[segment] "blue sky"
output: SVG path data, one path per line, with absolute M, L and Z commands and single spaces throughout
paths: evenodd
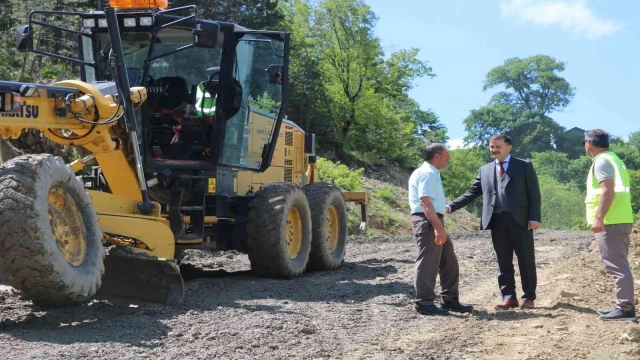
M 486 105 L 494 91 L 482 92 L 482 84 L 488 71 L 511 57 L 526 57 L 538 54 L 545 54 L 567 63 L 567 70 L 560 74 L 576 88 L 576 97 L 566 110 L 550 115 L 563 127 L 602 128 L 614 135 L 626 137 L 640 128 L 640 23 L 636 20 L 640 11 L 640 1 L 634 0 L 460 0 L 444 1 L 422 0 L 364 0 L 379 18 L 375 31 L 386 53 L 413 47 L 420 48 L 419 59 L 428 61 L 437 76 L 432 79 L 424 78 L 417 81 L 417 87 L 411 91 L 411 96 L 418 101 L 423 109 L 432 109 L 447 127 L 451 138 L 450 145 L 457 148 L 465 134 L 463 122 L 470 110 Z

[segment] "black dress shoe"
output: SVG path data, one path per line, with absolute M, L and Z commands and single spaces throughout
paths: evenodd
M 462 303 L 455 301 L 456 302 L 451 301 L 453 302 L 442 302 L 441 305 L 442 308 L 453 312 L 463 313 L 467 313 L 472 311 L 474 306 L 470 305 L 462 304 Z
M 448 311 L 438 306 L 431 304 L 427 305 L 421 304 L 415 304 L 415 308 L 418 313 L 425 315 L 449 315 Z

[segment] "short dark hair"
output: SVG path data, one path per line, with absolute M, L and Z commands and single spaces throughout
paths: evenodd
M 502 140 L 508 145 L 513 145 L 512 140 L 508 135 L 504 134 L 496 134 L 498 135 L 494 135 L 489 138 L 489 141 L 496 140 Z
M 600 148 L 609 148 L 609 134 L 603 130 L 599 129 L 593 129 L 585 131 L 585 142 L 588 141 L 594 146 Z
M 442 154 L 446 149 L 445 145 L 441 143 L 433 143 L 425 146 L 424 151 L 424 157 L 425 161 L 427 161 L 432 160 L 435 156 L 435 154 Z

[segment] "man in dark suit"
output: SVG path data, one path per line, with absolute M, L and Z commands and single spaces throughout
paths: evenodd
M 483 194 L 483 207 L 481 223 L 481 230 L 490 229 L 494 248 L 498 262 L 498 281 L 502 296 L 502 302 L 497 305 L 497 309 L 508 309 L 518 307 L 519 303 L 516 295 L 513 256 L 514 250 L 518 259 L 523 291 L 523 298 L 522 308 L 534 309 L 534 304 L 537 279 L 535 262 L 533 230 L 539 228 L 541 220 L 541 198 L 537 176 L 533 166 L 530 162 L 511 156 L 512 142 L 511 137 L 504 135 L 493 135 L 489 141 L 490 151 L 495 160 L 481 167 L 475 180 L 467 192 L 456 199 L 447 206 L 447 212 L 451 213 L 465 206 Z

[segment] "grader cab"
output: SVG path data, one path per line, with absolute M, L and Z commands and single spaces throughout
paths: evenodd
M 289 32 L 251 30 L 235 24 L 199 19 L 196 6 L 168 9 L 166 0 L 109 0 L 102 9 L 87 13 L 36 10 L 29 14 L 29 24 L 16 30 L 18 49 L 73 62 L 81 68 L 81 80 L 67 80 L 48 85 L 0 81 L 0 133 L 3 139 L 17 139 L 24 130 L 35 129 L 57 144 L 76 147 L 83 156 L 69 164 L 47 153 L 16 157 L 0 166 L 0 271 L 7 273 L 25 298 L 42 305 L 65 305 L 86 301 L 97 294 L 173 304 L 183 301 L 184 287 L 178 264 L 182 253 L 189 248 L 213 251 L 235 250 L 247 253 L 256 275 L 290 279 L 306 271 L 336 269 L 343 263 L 347 236 L 347 201 L 361 204 L 365 227 L 368 193 L 345 193 L 332 184 L 319 182 L 315 164 L 315 137 L 284 117 L 286 109 L 289 56 Z M 77 57 L 42 50 L 38 46 L 35 28 L 52 28 L 78 36 Z M 79 29 L 54 25 L 42 19 L 63 16 L 79 18 Z

